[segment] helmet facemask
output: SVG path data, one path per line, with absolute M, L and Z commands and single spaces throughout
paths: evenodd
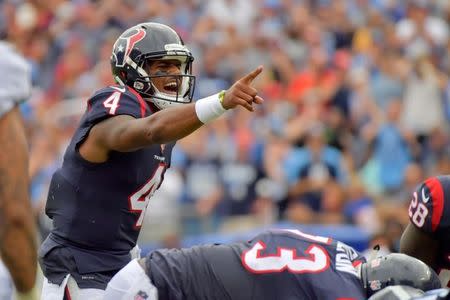
M 176 105 L 189 103 L 192 101 L 195 84 L 195 76 L 191 75 L 192 57 L 185 55 L 166 55 L 159 58 L 145 58 L 141 59 L 140 64 L 136 69 L 139 75 L 134 81 L 133 86 L 144 98 L 146 98 L 155 105 L 158 109 L 162 109 Z M 179 73 L 173 74 L 159 70 L 152 74 L 148 74 L 148 63 L 164 61 L 166 60 L 171 61 L 179 61 L 180 65 L 179 69 L 180 69 Z M 159 88 L 157 83 L 157 82 L 159 82 Z

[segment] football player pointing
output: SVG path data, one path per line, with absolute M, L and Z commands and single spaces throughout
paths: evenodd
M 65 152 L 63 166 L 53 174 L 45 212 L 53 221 L 54 229 L 41 246 L 39 258 L 45 276 L 42 299 L 61 299 L 65 296 L 71 299 L 100 299 L 110 278 L 131 260 L 130 252 L 135 246 L 149 199 L 162 182 L 166 168 L 170 166 L 171 152 L 175 142 L 222 115 L 226 110 L 241 106 L 253 112 L 253 105 L 263 102 L 252 85 L 252 81 L 262 72 L 261 66 L 236 82 L 227 90 L 192 103 L 195 81 L 192 71 L 193 57 L 177 33 L 169 27 L 158 23 L 142 23 L 127 30 L 116 40 L 111 57 L 112 73 L 118 85 L 104 88 L 95 92 L 88 101 L 85 113 Z

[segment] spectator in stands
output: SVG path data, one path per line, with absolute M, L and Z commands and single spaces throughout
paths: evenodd
M 412 131 L 421 145 L 421 152 L 427 146 L 428 140 L 433 131 L 445 127 L 445 112 L 443 104 L 442 95 L 443 90 L 441 89 L 442 79 L 442 74 L 434 65 L 429 56 L 424 56 L 412 62 L 412 69 L 405 84 L 404 105 L 403 109 L 401 113 L 402 121 L 403 126 Z M 425 157 L 424 153 L 421 153 L 422 157 Z
M 365 137 L 369 143 L 373 143 L 373 159 L 378 168 L 378 179 L 384 191 L 390 193 L 396 192 L 401 186 L 403 182 L 405 169 L 413 156 L 412 150 L 415 145 L 415 137 L 407 130 L 402 128 L 400 122 L 401 107 L 402 103 L 398 100 L 389 103 L 387 108 L 386 117 L 386 121 L 380 124 L 372 123 L 373 128 L 369 129 L 371 132 Z
M 326 145 L 324 124 L 317 123 L 310 126 L 305 135 L 305 142 L 303 147 L 293 148 L 284 161 L 284 170 L 289 183 L 289 202 L 288 215 L 293 220 L 300 222 L 317 222 L 321 220 L 314 217 L 315 213 L 321 212 L 326 213 L 326 208 L 324 204 L 325 195 L 332 196 L 328 193 L 328 189 L 332 189 L 335 195 L 330 201 L 335 202 L 341 201 L 340 196 L 342 186 L 346 179 L 346 175 L 342 165 L 342 157 L 340 152 L 336 149 Z M 335 206 L 328 203 L 330 207 Z
M 347 200 L 343 209 L 343 214 L 350 223 L 362 228 L 371 233 L 379 232 L 381 225 L 380 219 L 376 208 L 374 199 L 368 194 L 362 181 L 362 180 L 355 175 L 353 175 L 350 180 L 348 187 L 346 196 Z

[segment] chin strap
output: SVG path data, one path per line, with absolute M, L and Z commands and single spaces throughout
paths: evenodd
M 363 264 L 361 264 L 360 271 L 360 277 L 363 284 L 364 289 L 366 292 L 368 291 L 367 264 L 372 263 L 370 262 L 377 258 L 378 253 L 380 249 L 380 245 L 378 244 L 376 244 L 369 255 L 367 262 Z

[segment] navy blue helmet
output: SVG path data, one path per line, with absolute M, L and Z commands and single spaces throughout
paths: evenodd
M 160 110 L 175 104 L 188 103 L 192 101 L 195 85 L 195 76 L 192 75 L 192 64 L 194 57 L 188 49 L 179 35 L 171 27 L 157 23 L 148 22 L 139 24 L 130 28 L 123 32 L 115 42 L 110 60 L 113 74 L 115 81 L 120 84 L 129 86 L 136 90 L 141 96 L 155 104 Z M 177 75 L 170 75 L 162 72 L 159 74 L 147 74 L 145 67 L 147 62 L 155 60 L 178 60 L 181 66 L 180 68 L 181 74 Z M 158 90 L 152 82 L 152 78 L 159 77 L 168 77 L 173 77 L 177 86 L 169 92 Z

